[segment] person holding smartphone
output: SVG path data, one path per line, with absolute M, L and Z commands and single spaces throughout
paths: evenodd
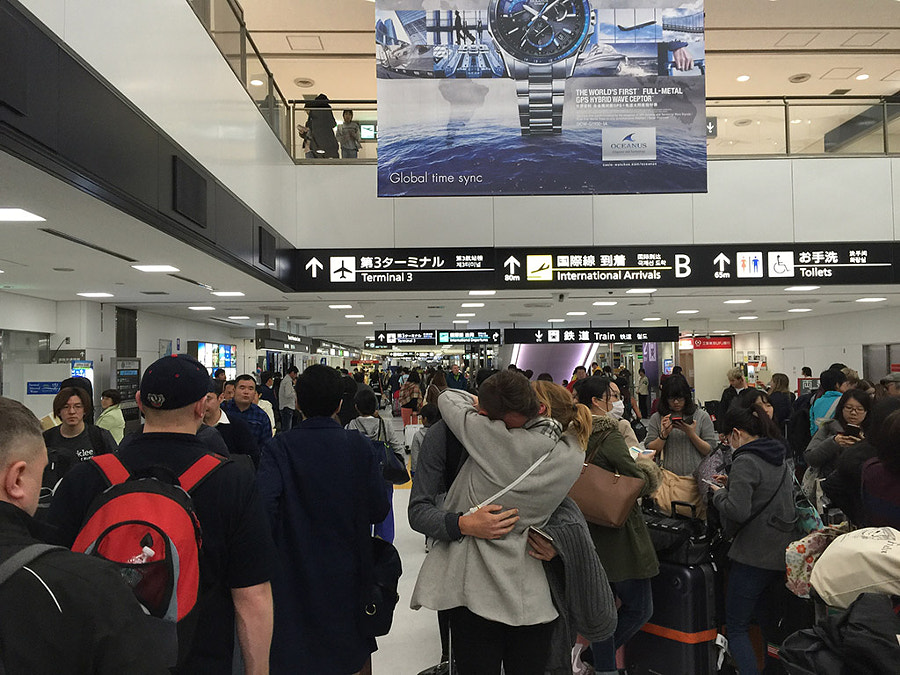
M 802 482 L 803 493 L 812 501 L 816 498 L 816 481 L 820 478 L 824 478 L 833 472 L 837 465 L 837 461 L 843 450 L 854 445 L 864 439 L 869 429 L 870 419 L 869 414 L 872 403 L 870 396 L 860 389 L 850 389 L 842 394 L 835 409 L 834 417 L 821 425 L 807 447 L 804 455 L 808 466 Z
M 644 444 L 647 449 L 656 451 L 657 455 L 662 455 L 661 466 L 675 474 L 682 476 L 692 476 L 700 463 L 717 445 L 717 436 L 711 417 L 694 402 L 691 389 L 686 379 L 682 376 L 672 376 L 664 383 L 658 411 L 651 416 Z

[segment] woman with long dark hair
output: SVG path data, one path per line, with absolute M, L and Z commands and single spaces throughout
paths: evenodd
M 712 503 L 720 515 L 726 534 L 734 538 L 728 556 L 732 561 L 726 596 L 726 625 L 730 650 L 742 675 L 758 674 L 757 659 L 748 631 L 752 617 L 761 616 L 760 624 L 765 641 L 770 641 L 765 598 L 768 591 L 785 582 L 784 549 L 797 538 L 795 506 L 792 491 L 792 476 L 786 461 L 786 447 L 775 424 L 768 414 L 752 401 L 741 402 L 739 398 L 724 414 L 723 429 L 733 449 L 732 465 L 728 476 L 715 476 L 723 486 L 713 488 Z
M 704 458 L 716 447 L 718 441 L 714 426 L 709 415 L 694 402 L 691 389 L 686 379 L 682 376 L 672 375 L 662 386 L 659 410 L 650 417 L 645 447 L 662 456 L 661 467 L 681 476 L 691 476 Z

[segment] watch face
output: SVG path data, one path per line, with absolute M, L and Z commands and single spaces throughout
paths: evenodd
M 535 64 L 544 64 L 556 62 L 575 54 L 585 41 L 591 25 L 591 13 L 590 0 L 492 0 L 489 11 L 489 25 L 492 33 L 501 48 L 519 60 Z

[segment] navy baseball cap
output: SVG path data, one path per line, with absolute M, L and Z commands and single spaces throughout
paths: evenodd
M 183 354 L 174 354 L 162 358 L 150 365 L 143 374 L 140 385 L 140 399 L 143 406 L 158 410 L 173 410 L 192 405 L 204 397 L 212 388 L 212 380 L 206 368 L 194 358 Z

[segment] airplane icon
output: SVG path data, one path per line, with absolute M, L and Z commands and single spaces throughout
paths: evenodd
M 545 263 L 536 269 L 532 270 L 530 274 L 534 275 L 546 270 L 550 268 L 549 264 Z
M 354 282 L 356 279 L 355 275 L 356 271 L 355 267 L 356 263 L 355 257 L 330 257 L 330 278 L 331 282 Z
M 342 263 L 341 267 L 335 270 L 334 269 L 334 273 L 338 274 L 341 280 L 345 279 L 348 274 L 352 274 L 352 272 L 346 265 Z

